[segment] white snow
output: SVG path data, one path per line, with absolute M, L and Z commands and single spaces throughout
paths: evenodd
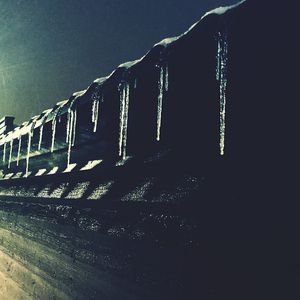
M 70 162 L 67 167 L 63 172 L 64 173 L 68 173 L 72 171 L 77 165 L 76 163 L 71 164 Z
M 90 170 L 97 166 L 98 165 L 104 161 L 102 160 L 92 160 L 94 161 L 89 161 L 85 166 L 80 169 L 80 171 L 83 171 Z
M 219 7 L 207 12 L 201 17 L 200 21 L 198 21 L 192 25 L 189 29 L 182 34 L 178 36 L 166 38 L 159 42 L 154 45 L 154 47 L 158 46 L 162 46 L 166 47 L 175 42 L 182 37 L 186 35 L 199 23 L 206 17 L 213 14 L 221 15 L 226 13 L 228 11 L 238 6 L 247 0 L 242 0 L 244 1 L 239 2 L 236 4 L 229 6 L 223 7 Z
M 95 79 L 95 80 L 92 82 L 100 85 L 103 84 L 108 78 L 108 76 L 104 77 L 103 77 Z
M 33 173 L 29 171 L 27 172 L 23 175 L 23 178 L 27 178 L 28 177 Z
M 158 46 L 162 46 L 166 47 L 178 40 L 182 35 L 178 35 L 180 36 L 166 38 L 155 44 L 154 47 Z
M 62 198 L 63 195 L 65 191 L 69 184 L 67 183 L 64 183 L 60 184 L 57 188 L 56 187 L 53 191 L 49 196 L 51 198 L 58 198 L 56 199 Z
M 110 182 L 103 183 L 96 187 L 94 190 L 88 198 L 90 200 L 98 200 L 109 192 L 110 188 L 113 186 L 114 182 L 115 181 L 108 181 Z
M 16 174 L 12 177 L 14 178 L 18 178 L 22 177 L 23 172 L 19 172 L 15 173 Z
M 59 169 L 59 167 L 55 166 L 57 167 L 53 167 L 53 169 L 49 171 L 47 175 L 52 175 L 57 173 Z
M 71 190 L 65 198 L 68 199 L 78 199 L 82 198 L 84 194 L 88 188 L 90 184 L 90 182 L 80 182 Z
M 48 169 L 39 169 L 35 176 L 41 176 L 45 174 L 47 170 Z
M 214 14 L 220 15 L 224 14 L 228 11 L 236 7 L 237 7 L 246 1 L 247 0 L 242 0 L 244 1 L 241 1 L 233 5 L 222 7 L 224 6 L 219 7 L 207 12 L 208 13 L 205 13 L 201 19 L 201 20 L 209 15 Z M 190 28 L 191 30 L 195 25 L 195 24 Z
M 135 65 L 141 61 L 142 61 L 145 56 L 142 57 L 142 58 L 135 60 L 126 62 L 119 65 L 118 68 L 123 68 L 127 69 Z
M 14 173 L 9 173 L 5 175 L 4 179 L 10 179 L 16 174 Z
M 73 93 L 72 96 L 76 98 L 80 97 L 85 94 L 85 92 L 88 90 L 86 89 L 84 90 L 83 90 Z

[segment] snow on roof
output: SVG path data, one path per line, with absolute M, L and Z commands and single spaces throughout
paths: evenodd
M 84 90 L 83 90 L 73 93 L 72 96 L 76 98 L 81 96 L 88 90 L 86 89 Z
M 222 7 L 224 6 L 216 8 L 210 11 L 209 11 L 203 15 L 203 16 L 200 20 L 200 21 L 207 16 L 213 14 L 221 15 L 234 8 L 240 5 L 245 2 L 247 1 L 245 0 L 243 0 L 233 5 Z
M 135 65 L 141 61 L 145 56 L 142 57 L 142 58 L 135 60 L 127 62 L 124 63 L 119 65 L 118 68 L 125 68 L 127 69 Z
M 169 38 L 166 38 L 159 42 L 154 45 L 154 47 L 161 45 L 162 46 L 166 47 L 179 39 L 182 35 L 178 36 Z
M 55 103 L 57 104 L 52 108 L 52 111 L 56 110 L 57 108 L 61 107 L 67 103 L 68 102 L 68 98 L 67 100 L 63 100 L 59 102 Z
M 182 37 L 188 34 L 201 20 L 207 16 L 212 14 L 216 14 L 221 15 L 225 13 L 229 10 L 238 6 L 247 0 L 242 0 L 236 4 L 229 6 L 216 8 L 204 14 L 200 20 L 195 23 L 186 31 L 182 34 L 178 36 L 166 38 L 159 42 L 155 44 L 152 48 L 159 46 L 167 47 L 172 44 L 178 40 Z M 108 76 L 99 78 L 93 81 L 93 82 L 98 84 L 102 84 L 115 73 L 117 69 L 122 68 L 128 69 L 142 61 L 149 53 L 151 50 L 144 55 L 144 56 L 139 59 L 127 62 L 121 64 L 114 70 Z
M 107 75 L 106 77 L 104 77 L 98 78 L 93 81 L 93 83 L 99 84 L 99 85 L 105 82 L 108 77 Z
M 42 112 L 44 115 L 45 116 L 49 114 L 52 110 L 53 109 L 49 109 L 45 110 Z
M 200 20 L 195 23 L 186 31 L 182 34 L 178 36 L 167 38 L 166 38 L 159 42 L 154 45 L 154 47 L 159 46 L 159 45 L 162 46 L 166 47 L 173 43 L 182 37 L 186 35 L 200 22 L 206 17 L 209 15 L 214 14 L 221 15 L 225 13 L 229 10 L 238 6 L 247 0 L 243 0 L 233 5 L 224 7 L 219 7 L 207 12 L 202 16 Z

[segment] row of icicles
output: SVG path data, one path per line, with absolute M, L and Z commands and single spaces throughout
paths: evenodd
M 122 159 L 126 159 L 127 155 L 127 134 L 129 110 L 130 88 L 130 84 L 127 82 L 123 82 L 120 86 L 120 92 L 119 97 L 120 101 L 119 144 L 119 155 Z M 163 99 L 166 91 L 168 91 L 168 66 L 163 64 L 160 68 L 158 84 L 159 90 L 157 102 L 156 140 L 160 142 L 161 123 L 162 117 Z M 67 166 L 69 166 L 71 161 L 71 152 L 72 148 L 75 144 L 77 119 L 77 110 L 73 108 L 75 98 L 68 109 L 66 132 L 66 143 L 68 144 L 67 161 Z M 97 93 L 92 96 L 92 116 L 93 132 L 97 131 L 99 116 L 100 103 L 103 103 L 103 95 Z M 26 158 L 26 175 L 29 175 L 29 166 L 32 142 L 33 134 L 36 121 L 34 120 L 31 124 L 28 134 L 28 138 Z M 57 122 L 57 118 L 60 108 L 58 108 L 56 114 L 53 118 L 51 126 L 52 131 L 51 144 L 51 152 L 54 152 L 55 144 Z M 46 119 L 46 115 L 45 115 L 39 130 L 38 150 L 41 150 L 43 138 L 44 126 Z M 18 138 L 18 149 L 16 162 L 17 166 L 19 165 L 22 141 L 22 134 Z M 11 166 L 14 138 L 10 142 L 10 149 L 8 163 L 8 168 L 12 167 Z M 6 163 L 6 153 L 7 143 L 4 143 L 3 154 L 3 163 Z M 137 79 L 134 82 L 134 88 L 137 88 Z
M 220 32 L 218 34 L 217 57 L 216 78 L 219 83 L 220 123 L 220 138 L 219 142 L 220 148 L 220 154 L 224 156 L 225 140 L 225 127 L 226 105 L 227 73 L 228 47 L 227 34 Z M 118 154 L 122 159 L 126 159 L 127 155 L 127 135 L 129 111 L 129 105 L 131 85 L 127 82 L 121 82 L 119 90 L 120 107 L 119 124 L 119 145 Z M 158 84 L 157 112 L 156 127 L 156 140 L 160 142 L 161 136 L 162 115 L 163 105 L 163 101 L 165 94 L 168 90 L 169 82 L 169 77 L 168 64 L 160 65 Z M 69 167 L 71 160 L 71 152 L 72 148 L 75 144 L 77 119 L 77 110 L 73 108 L 75 98 L 71 104 L 68 112 L 66 130 L 66 143 L 68 144 L 67 161 Z M 100 105 L 103 101 L 103 95 L 96 93 L 92 97 L 92 116 L 93 132 L 97 132 Z M 28 134 L 28 139 L 26 161 L 26 175 L 29 175 L 29 165 L 31 149 L 31 145 L 36 121 L 33 121 Z M 51 152 L 54 152 L 55 141 L 57 122 L 57 118 L 60 108 L 58 108 L 52 122 Z M 38 150 L 41 150 L 43 137 L 44 125 L 46 118 L 45 114 L 39 132 Z M 18 167 L 21 151 L 22 135 L 18 136 L 18 149 L 16 163 Z M 8 163 L 8 168 L 11 167 L 13 143 L 13 138 L 10 142 L 10 147 Z M 6 160 L 6 153 L 7 143 L 4 143 L 3 150 L 3 164 Z M 137 79 L 134 82 L 134 89 L 137 85 Z

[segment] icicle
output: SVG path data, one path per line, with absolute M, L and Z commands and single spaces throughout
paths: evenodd
M 98 90 L 93 94 L 92 99 L 93 99 L 92 110 L 92 118 L 93 128 L 93 132 L 96 132 L 97 130 L 98 123 L 99 117 L 99 111 L 100 101 L 102 104 L 103 100 L 103 96 Z
M 96 132 L 97 130 L 98 121 L 99 115 L 99 99 L 95 98 L 97 99 L 94 99 L 93 103 L 92 112 L 92 122 L 94 126 L 93 128 L 93 132 Z
M 33 123 L 31 125 L 30 129 L 28 133 L 28 143 L 27 148 L 26 165 L 26 171 L 25 176 L 28 177 L 29 171 L 29 162 L 30 158 L 31 146 L 32 138 L 34 133 L 35 121 L 33 121 Z
M 28 175 L 29 169 L 29 160 L 30 156 L 31 144 L 31 132 L 29 132 L 28 135 L 28 142 L 27 149 L 26 164 L 26 176 Z
M 72 133 L 72 138 L 71 143 L 72 141 L 72 146 L 76 145 L 75 144 L 76 134 L 77 116 L 77 110 L 74 110 L 73 113 L 73 118 Z
M 29 172 L 29 164 L 31 148 L 31 144 L 34 131 L 34 124 L 35 124 L 34 122 L 31 126 L 30 131 L 28 133 L 28 143 L 27 148 L 26 165 L 26 174 L 25 172 L 26 177 L 28 176 Z
M 41 150 L 42 143 L 43 137 L 43 133 L 44 125 L 42 125 L 40 126 L 39 137 L 38 150 Z
M 160 141 L 161 122 L 162 111 L 163 93 L 163 77 L 164 77 L 163 73 L 163 68 L 160 68 L 159 88 L 158 102 L 157 113 L 157 133 L 156 140 L 159 141 Z
M 11 139 L 10 144 L 9 160 L 8 163 L 8 169 L 10 169 L 12 156 L 13 144 L 13 139 Z
M 52 121 L 52 137 L 51 148 L 51 152 L 55 151 L 54 150 L 55 139 L 56 129 L 56 122 L 57 124 L 56 116 L 55 116 Z
M 17 162 L 17 166 L 19 166 L 19 162 L 21 150 L 22 138 L 21 134 L 18 139 L 19 141 L 18 147 Z
M 67 120 L 66 129 L 66 142 L 67 144 L 69 140 L 70 130 L 70 114 L 68 110 Z
M 3 163 L 5 163 L 6 157 L 6 142 L 4 142 L 3 149 Z
M 127 146 L 127 134 L 128 122 L 129 106 L 130 90 L 130 86 L 128 83 L 124 83 L 121 87 L 120 94 L 120 122 L 119 143 L 119 155 L 120 157 L 121 155 L 124 160 L 126 158 Z
M 165 91 L 168 91 L 169 87 L 169 70 L 168 65 L 165 65 L 164 78 L 164 87 Z
M 124 123 L 123 124 L 124 128 L 123 139 L 123 159 L 127 158 L 126 157 L 127 151 L 127 141 L 128 123 L 129 105 L 129 100 L 130 94 L 129 96 L 130 91 L 130 87 L 128 83 L 126 83 L 125 103 Z
M 125 90 L 123 86 L 122 86 L 120 90 L 120 120 L 119 137 L 119 156 L 123 155 L 122 154 L 122 151 L 123 135 L 124 117 L 125 101 Z
M 68 144 L 67 162 L 67 166 L 71 165 L 70 164 L 71 154 L 72 145 L 73 147 L 75 144 L 76 134 L 77 116 L 77 112 L 76 108 L 75 110 L 72 109 L 73 103 L 74 102 L 72 102 L 68 110 L 67 132 L 66 141 Z
M 165 65 L 160 66 L 160 75 L 158 84 L 159 90 L 158 100 L 157 107 L 157 129 L 156 140 L 159 141 L 160 141 L 161 131 L 162 113 L 163 103 L 163 99 L 166 91 L 167 92 L 169 88 L 169 73 L 168 66 L 167 64 Z
M 134 89 L 138 88 L 137 87 L 137 80 L 138 82 L 137 78 L 135 78 L 134 83 Z
M 69 166 L 70 162 L 71 153 L 72 141 L 72 132 L 74 114 L 72 110 L 70 109 L 69 108 L 68 115 L 68 122 L 67 131 L 68 129 L 67 136 L 68 147 L 67 160 L 67 166 Z
M 217 55 L 216 60 L 217 58 L 216 74 L 216 80 L 219 81 L 220 79 L 220 71 L 221 61 L 220 63 L 221 57 L 221 51 L 222 53 L 221 47 L 221 43 L 220 41 L 221 35 L 220 31 L 218 34 L 218 40 L 217 51 Z
M 227 35 L 223 33 L 219 32 L 218 35 L 218 41 L 217 60 L 216 77 L 219 82 L 219 90 L 220 112 L 220 138 L 219 142 L 220 148 L 220 154 L 224 156 L 225 140 L 225 129 L 226 123 L 225 125 L 226 118 L 225 120 L 226 114 L 226 100 L 227 78 L 227 72 L 228 50 L 228 44 Z

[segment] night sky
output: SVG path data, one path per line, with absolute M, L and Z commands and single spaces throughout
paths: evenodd
M 237 0 L 0 0 L 0 117 L 7 115 L 14 115 L 18 124 L 52 106 L 57 102 L 67 98 L 74 92 L 84 89 L 96 78 L 108 75 L 115 67 L 121 63 L 141 57 L 157 42 L 164 38 L 180 34 L 186 30 L 194 23 L 208 10 L 223 5 L 235 4 Z

